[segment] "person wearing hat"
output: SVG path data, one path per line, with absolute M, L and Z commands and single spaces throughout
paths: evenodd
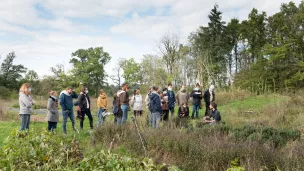
M 70 118 L 70 121 L 71 119 L 73 129 L 75 130 L 75 124 L 73 108 L 73 98 L 76 99 L 78 98 L 78 96 L 74 91 L 73 87 L 68 87 L 67 89 L 62 91 L 60 94 L 60 105 L 62 109 L 63 122 L 62 127 L 64 133 L 67 134 L 66 127 L 67 119 Z
M 208 90 L 207 89 L 204 93 L 204 99 L 206 106 L 205 116 L 209 116 L 210 112 L 210 111 L 209 107 L 211 102 L 215 102 L 215 96 L 214 89 L 214 85 L 211 85 Z

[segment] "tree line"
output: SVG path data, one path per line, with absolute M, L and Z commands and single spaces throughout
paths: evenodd
M 145 54 L 139 62 L 132 58 L 121 58 L 116 61 L 117 65 L 113 71 L 114 75 L 106 75 L 110 71 L 105 71 L 104 66 L 111 60 L 111 56 L 100 47 L 85 49 L 80 49 L 72 53 L 70 63 L 74 66 L 71 70 L 65 71 L 64 66 L 59 64 L 51 68 L 53 75 L 45 76 L 39 80 L 36 71 L 28 70 L 23 65 L 14 65 L 13 60 L 17 57 L 12 51 L 1 64 L 0 77 L 0 84 L 2 88 L 16 89 L 25 81 L 34 84 L 40 94 L 54 88 L 60 89 L 69 85 L 78 87 L 82 84 L 86 84 L 94 89 L 92 93 L 96 94 L 100 88 L 104 88 L 111 93 L 111 89 L 118 88 L 124 80 L 132 86 L 157 85 L 167 85 L 169 81 L 176 85 L 185 84 L 183 85 L 191 86 L 198 82 L 205 87 L 213 84 L 220 88 L 235 87 L 249 90 L 256 93 L 292 91 L 301 88 L 304 84 L 304 13 L 304 1 L 297 5 L 292 1 L 281 5 L 280 11 L 268 17 L 266 13 L 253 8 L 246 20 L 241 21 L 236 18 L 226 21 L 222 20 L 223 15 L 218 5 L 214 5 L 208 16 L 210 22 L 205 26 L 201 26 L 188 35 L 188 43 L 182 44 L 178 36 L 170 33 L 166 34 L 158 41 L 156 54 Z M 106 78 L 110 78 L 114 86 L 107 83 Z

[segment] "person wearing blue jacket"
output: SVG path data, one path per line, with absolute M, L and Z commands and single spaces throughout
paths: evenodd
M 73 98 L 76 99 L 78 98 L 78 95 L 75 93 L 73 88 L 72 87 L 68 87 L 68 88 L 60 93 L 60 104 L 62 109 L 63 121 L 63 126 L 62 124 L 63 131 L 66 135 L 67 131 L 66 130 L 66 125 L 68 117 L 69 117 L 72 123 L 72 126 L 75 131 L 75 122 L 73 108 L 74 104 L 73 102 Z
M 171 112 L 171 116 L 172 118 L 174 117 L 174 113 L 175 103 L 176 99 L 175 94 L 173 90 L 172 85 L 170 82 L 168 85 L 168 94 L 169 104 L 168 102 L 169 111 Z
M 161 98 L 159 94 L 157 92 L 158 88 L 154 86 L 153 85 L 151 94 L 149 96 L 149 109 L 152 114 L 151 123 L 152 121 L 152 127 L 154 128 L 158 128 L 161 118 L 162 109 L 161 102 Z

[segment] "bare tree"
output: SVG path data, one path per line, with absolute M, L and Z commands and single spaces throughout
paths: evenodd
M 167 71 L 168 69 L 169 74 L 173 74 L 173 70 L 174 64 L 178 61 L 179 57 L 179 53 L 178 55 L 179 49 L 179 37 L 175 35 L 165 34 L 161 39 L 159 43 L 158 44 L 158 48 L 160 52 L 163 57 L 163 59 L 166 63 Z
M 115 73 L 115 74 L 110 76 L 110 79 L 119 87 L 120 87 L 122 80 L 122 62 L 121 64 L 122 59 L 118 59 L 117 61 L 117 65 L 113 68 L 113 70 Z
M 53 72 L 56 77 L 57 78 L 58 78 L 62 75 L 61 74 L 65 73 L 64 65 L 62 64 L 56 64 L 55 66 L 50 68 L 50 71 Z

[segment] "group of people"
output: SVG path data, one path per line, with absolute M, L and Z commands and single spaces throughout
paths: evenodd
M 198 83 L 190 93 L 188 93 L 184 85 L 175 95 L 171 83 L 166 87 L 162 89 L 155 86 L 151 86 L 145 99 L 142 96 L 139 89 L 135 89 L 132 98 L 129 94 L 130 89 L 127 83 L 123 83 L 120 90 L 114 94 L 112 111 L 115 117 L 114 123 L 118 125 L 124 124 L 128 118 L 128 112 L 133 109 L 135 118 L 143 115 L 143 103 L 145 103 L 148 109 L 149 123 L 151 127 L 155 128 L 159 127 L 160 121 L 168 121 L 170 112 L 173 119 L 175 111 L 176 103 L 178 107 L 178 116 L 181 118 L 189 118 L 189 106 L 190 98 L 192 98 L 192 119 L 199 118 L 199 111 L 202 107 L 202 101 L 204 100 L 206 106 L 205 115 L 202 122 L 209 123 L 219 123 L 221 120 L 220 112 L 217 110 L 217 106 L 215 100 L 214 86 L 212 84 L 207 91 L 202 92 Z M 83 123 L 86 115 L 88 117 L 91 129 L 93 129 L 93 118 L 91 112 L 91 101 L 89 95 L 89 88 L 84 86 L 78 96 L 72 87 L 68 87 L 58 95 L 56 91 L 53 90 L 49 92 L 49 97 L 47 105 L 47 110 L 46 119 L 48 122 L 48 130 L 51 131 L 55 130 L 59 121 L 59 103 L 62 110 L 62 117 L 63 119 L 62 126 L 63 131 L 66 135 L 67 131 L 66 126 L 68 118 L 72 121 L 72 129 L 76 130 L 73 106 L 77 106 L 77 116 L 80 120 L 80 129 L 83 129 Z M 19 98 L 21 125 L 21 130 L 29 130 L 30 118 L 32 111 L 32 107 L 35 103 L 31 96 L 31 90 L 32 88 L 30 84 L 24 83 L 20 89 Z M 108 108 L 108 99 L 105 91 L 101 88 L 100 94 L 97 100 L 97 105 L 98 109 L 97 114 L 98 118 L 97 127 L 100 127 L 103 123 L 105 118 L 103 114 Z M 77 101 L 73 103 L 73 99 L 77 99 Z

